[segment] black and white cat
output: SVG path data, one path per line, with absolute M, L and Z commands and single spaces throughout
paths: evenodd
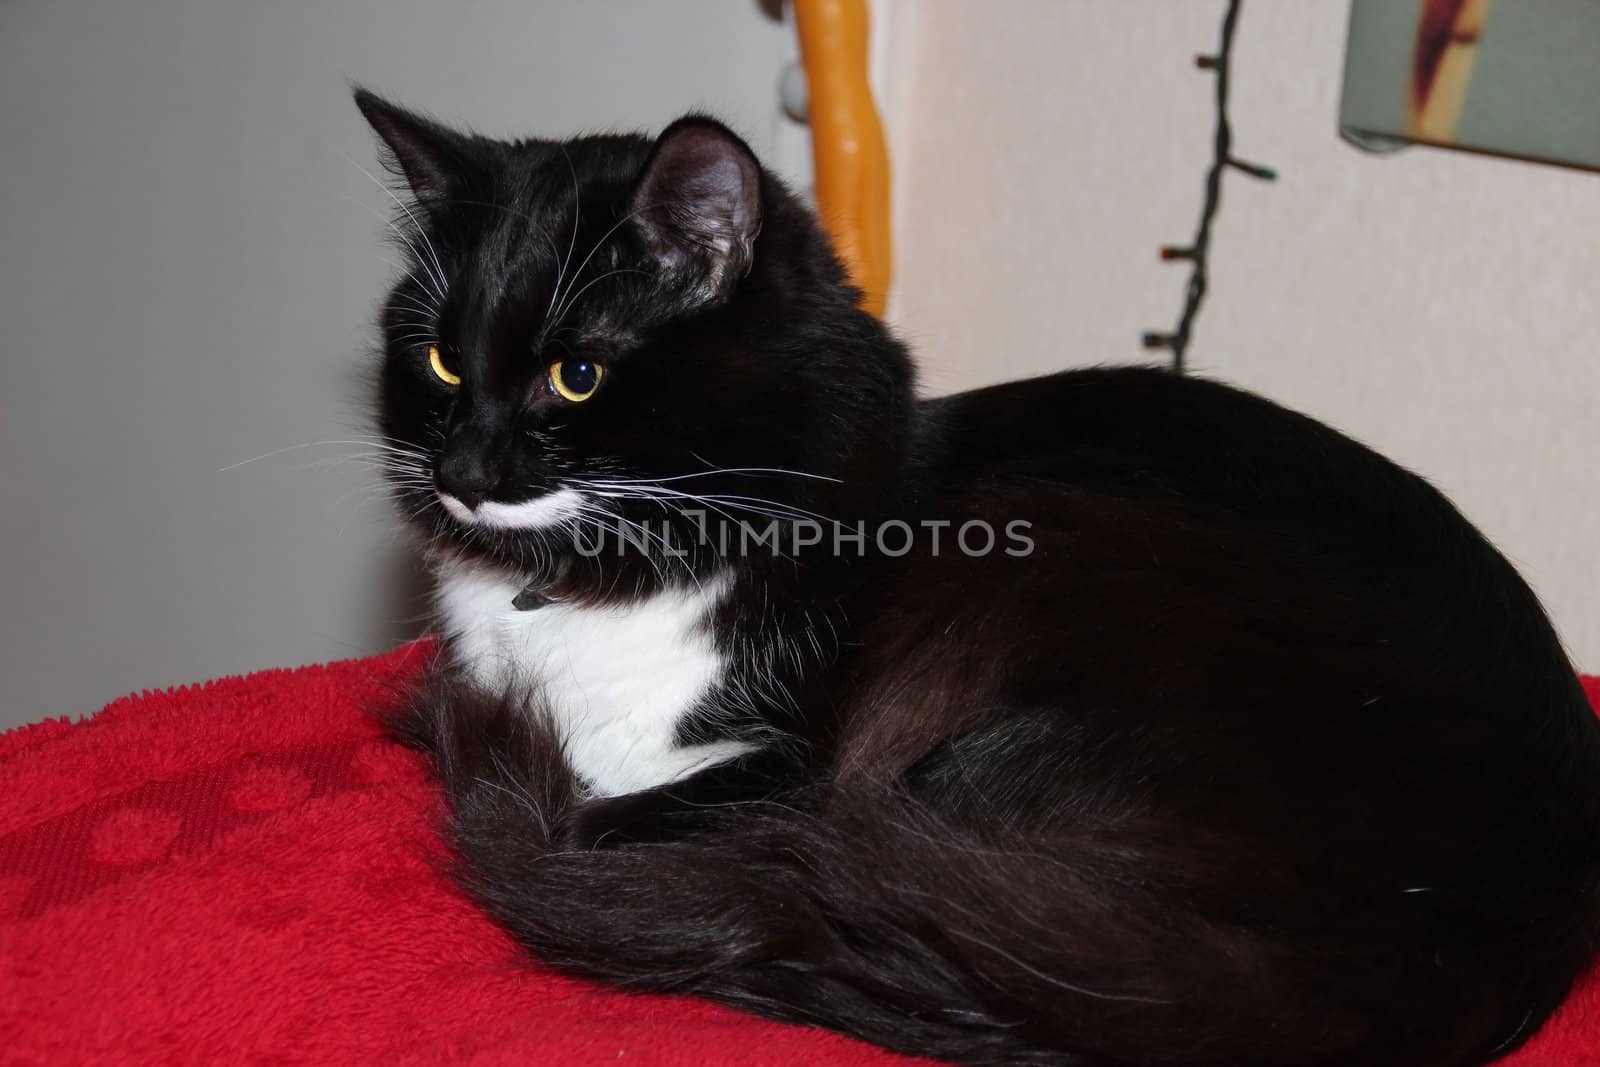
M 720 124 L 691 116 L 660 134 L 507 143 L 451 131 L 361 92 L 357 100 L 413 195 L 402 217 L 410 268 L 384 306 L 379 423 L 396 448 L 394 489 L 437 569 L 443 652 L 400 721 L 438 760 L 469 891 L 547 964 L 632 987 L 700 994 L 771 1016 L 821 1024 L 904 1051 L 980 1064 L 1449 1065 L 1478 1063 L 1519 1043 L 1560 1001 L 1600 938 L 1600 731 L 1545 614 L 1509 564 L 1428 484 L 1324 426 L 1239 390 L 1146 368 L 1085 370 L 919 401 L 907 352 L 859 303 L 812 215 Z

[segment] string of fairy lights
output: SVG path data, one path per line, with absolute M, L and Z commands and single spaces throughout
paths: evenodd
M 1176 327 L 1172 332 L 1147 331 L 1141 336 L 1145 349 L 1170 351 L 1170 367 L 1181 374 L 1187 369 L 1186 358 L 1194 323 L 1206 294 L 1208 283 L 1208 258 L 1213 221 L 1219 209 L 1223 174 L 1230 168 L 1260 180 L 1273 181 L 1278 176 L 1272 168 L 1244 161 L 1232 155 L 1232 129 L 1227 114 L 1233 39 L 1243 0 L 1229 0 L 1222 24 L 1220 45 L 1215 55 L 1202 54 L 1196 57 L 1196 67 L 1211 73 L 1215 80 L 1216 119 L 1212 160 L 1205 177 L 1203 206 L 1196 234 L 1187 246 L 1166 245 L 1159 250 L 1163 261 L 1189 261 L 1191 268 L 1184 306 Z

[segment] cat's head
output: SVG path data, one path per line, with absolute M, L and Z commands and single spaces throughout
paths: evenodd
M 821 513 L 858 507 L 896 467 L 912 388 L 906 355 L 859 303 L 814 219 L 729 129 L 706 117 L 685 117 L 657 137 L 609 136 L 503 142 L 451 130 L 359 91 L 356 102 L 387 148 L 386 161 L 406 186 L 394 227 L 408 261 L 381 314 L 384 353 L 378 423 L 395 448 L 393 483 L 407 515 L 434 543 L 532 572 L 604 523 L 659 523 Z

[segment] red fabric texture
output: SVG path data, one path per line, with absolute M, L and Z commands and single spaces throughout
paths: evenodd
M 528 961 L 447 879 L 438 832 L 439 801 L 421 757 L 387 740 L 368 712 L 412 676 L 430 653 L 424 644 L 372 659 L 256 675 L 120 700 L 84 722 L 52 721 L 0 735 L 0 1064 L 313 1063 L 631 1064 L 888 1065 L 914 1062 L 820 1030 L 767 1022 L 694 1000 L 617 992 L 558 976 Z M 1518 1067 L 1600 1064 L 1600 979 L 1591 974 L 1536 1037 L 1502 1064 Z M 1600 701 L 1600 680 L 1589 680 L 1590 699 Z

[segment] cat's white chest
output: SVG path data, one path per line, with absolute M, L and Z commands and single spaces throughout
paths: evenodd
M 535 692 L 546 703 L 564 732 L 569 760 L 597 795 L 615 795 L 658 786 L 738 755 L 750 747 L 733 741 L 683 747 L 674 741 L 679 722 L 723 675 L 726 666 L 711 636 L 706 617 L 726 590 L 722 582 L 707 583 L 706 588 L 664 592 L 624 608 L 593 608 L 555 604 L 520 612 L 511 605 L 520 588 L 490 569 L 460 564 L 440 568 L 438 598 L 456 655 L 478 683 L 492 691 Z

